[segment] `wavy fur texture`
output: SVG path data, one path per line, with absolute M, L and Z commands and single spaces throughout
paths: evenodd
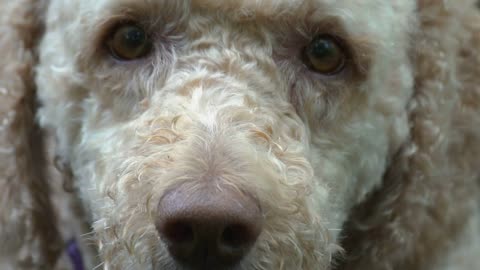
M 0 39 L 0 47 L 2 51 L 2 64 L 0 68 L 0 93 L 1 97 L 0 106 L 0 188 L 2 195 L 0 199 L 0 241 L 3 245 L 0 249 L 0 268 L 5 269 L 41 269 L 51 267 L 55 263 L 60 251 L 60 241 L 55 223 L 51 226 L 47 221 L 56 219 L 50 199 L 50 191 L 45 168 L 45 152 L 41 143 L 42 132 L 34 122 L 35 103 L 34 68 L 36 60 L 33 50 L 36 45 L 36 39 L 41 31 L 41 19 L 35 15 L 42 13 L 39 7 L 32 1 L 1 1 L 0 6 L 0 27 L 2 35 Z
M 220 193 L 227 186 L 256 197 L 263 211 L 264 229 L 248 256 L 235 269 L 337 270 L 424 269 L 466 270 L 480 268 L 476 258 L 480 250 L 480 14 L 474 0 L 444 1 L 252 0 L 179 0 L 78 0 L 12 1 L 0 0 L 0 44 L 2 60 L 0 71 L 0 208 L 0 269 L 70 269 L 62 248 L 72 236 L 80 240 L 88 269 L 185 269 L 172 259 L 154 227 L 157 203 L 170 188 L 181 185 L 193 192 L 206 187 Z M 350 57 L 345 69 L 332 77 L 315 73 L 304 66 L 299 52 L 318 34 L 331 34 L 341 39 Z M 102 44 L 117 24 L 133 21 L 147 30 L 154 42 L 153 52 L 143 59 L 125 63 L 112 58 Z M 72 194 L 62 191 L 62 183 L 75 189 Z

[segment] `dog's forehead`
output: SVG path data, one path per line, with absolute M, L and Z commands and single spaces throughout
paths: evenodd
M 243 19 L 242 14 L 254 19 L 259 17 L 274 19 L 280 21 L 290 17 L 299 22 L 307 20 L 314 23 L 329 18 L 333 18 L 342 23 L 346 30 L 358 33 L 363 32 L 379 36 L 379 38 L 389 38 L 390 27 L 393 25 L 398 25 L 398 30 L 403 31 L 406 25 L 410 23 L 411 14 L 415 11 L 416 0 L 364 0 L 360 1 L 356 0 L 225 0 L 221 1 L 215 0 L 192 0 L 191 3 L 194 8 L 207 9 L 218 12 L 221 11 L 225 14 L 231 13 L 230 18 L 238 18 Z
M 280 20 L 286 17 L 313 20 L 320 20 L 326 16 L 336 18 L 342 21 L 347 25 L 358 26 L 366 28 L 379 28 L 385 23 L 396 23 L 397 20 L 401 22 L 407 20 L 408 16 L 414 10 L 416 0 L 367 0 L 363 1 L 349 0 L 224 0 L 220 1 L 216 0 L 146 0 L 142 1 L 134 0 L 74 0 L 66 2 L 58 0 L 52 0 L 65 7 L 71 5 L 77 7 L 68 10 L 85 11 L 90 17 L 92 13 L 105 14 L 105 10 L 119 10 L 123 7 L 143 9 L 148 11 L 171 12 L 173 8 L 179 12 L 189 12 L 197 10 L 211 11 L 217 14 L 232 14 L 231 19 L 240 18 L 244 15 L 252 19 L 260 17 Z
M 225 0 L 221 1 L 213 0 L 191 0 L 193 6 L 204 8 L 210 8 L 236 12 L 247 12 L 250 14 L 254 14 L 268 16 L 273 16 L 289 14 L 305 15 L 305 14 L 323 10 L 326 13 L 342 13 L 346 12 L 367 13 L 374 18 L 380 14 L 374 12 L 385 11 L 385 8 L 392 8 L 399 11 L 405 7 L 411 6 L 414 0 L 406 0 L 402 1 L 392 0 L 367 0 L 363 1 L 349 0 Z

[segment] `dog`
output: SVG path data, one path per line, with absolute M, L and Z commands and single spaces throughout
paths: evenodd
M 26 0 L 0 1 L 2 64 L 0 68 L 0 187 L 4 194 L 0 200 L 0 266 L 4 269 L 129 269 L 201 270 L 214 269 L 256 270 L 477 269 L 480 238 L 480 15 L 475 1 L 407 0 L 403 1 L 257 0 L 97 0 Z

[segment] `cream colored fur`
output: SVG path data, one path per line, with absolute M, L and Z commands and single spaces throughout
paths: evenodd
M 67 178 L 71 168 L 74 184 L 93 232 L 85 237 L 94 242 L 100 261 L 97 269 L 182 269 L 171 259 L 154 226 L 158 201 L 167 189 L 184 184 L 193 192 L 205 185 L 219 192 L 227 185 L 251 194 L 260 202 L 264 217 L 264 228 L 257 242 L 238 269 L 326 270 L 331 269 L 476 269 L 480 264 L 470 259 L 480 252 L 480 162 L 480 79 L 480 18 L 473 1 L 442 2 L 438 1 L 264 0 L 144 0 L 52 0 L 45 2 L 13 4 L 0 0 L 0 7 L 36 7 L 29 25 L 45 24 L 38 43 L 24 49 L 35 64 L 35 88 L 18 94 L 38 98 L 40 107 L 31 106 L 41 127 L 52 130 L 56 139 L 55 154 Z M 123 20 L 139 21 L 156 36 L 154 54 L 145 59 L 127 63 L 114 60 L 103 47 L 103 40 L 113 26 Z M 344 72 L 333 76 L 314 74 L 302 64 L 299 54 L 314 36 L 322 33 L 335 34 L 345 41 L 353 56 Z M 22 222 L 11 223 L 7 217 L 24 210 L 27 203 L 1 199 L 0 220 L 0 238 L 8 243 L 10 253 L 0 258 L 0 265 L 14 265 L 22 260 L 13 255 L 20 247 L 23 240 L 13 241 L 3 235 L 22 234 L 27 230 Z M 61 203 L 75 198 L 54 200 L 52 229 L 60 228 L 56 240 L 82 233 L 81 225 L 72 230 L 62 217 L 69 217 Z M 9 92 L 18 91 L 18 81 L 7 85 L 8 70 L 2 70 L 0 88 Z M 59 251 L 44 255 L 42 248 L 32 247 L 31 251 L 51 260 L 41 263 L 54 267 Z M 22 33 L 23 28 L 11 22 L 10 14 L 5 21 L 8 33 Z M 43 193 L 43 188 L 14 187 L 28 194 Z M 89 267 L 97 266 L 95 257 L 86 251 Z M 64 194 L 57 189 L 49 198 L 63 198 Z M 81 213 L 70 214 L 81 224 L 83 217 Z M 14 52 L 19 47 L 1 39 Z M 24 134 L 26 129 L 9 129 Z M 19 80 L 33 80 L 31 75 Z M 12 63 L 20 60 L 6 58 Z

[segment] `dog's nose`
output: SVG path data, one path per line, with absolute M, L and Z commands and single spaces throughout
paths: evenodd
M 158 215 L 156 223 L 156 227 L 162 239 L 166 244 L 171 255 L 178 263 L 193 269 L 220 269 L 235 265 L 240 262 L 254 244 L 262 230 L 262 214 L 258 203 L 252 197 L 231 189 L 213 190 L 206 188 L 194 190 L 180 187 L 167 193 L 160 201 L 158 207 Z

